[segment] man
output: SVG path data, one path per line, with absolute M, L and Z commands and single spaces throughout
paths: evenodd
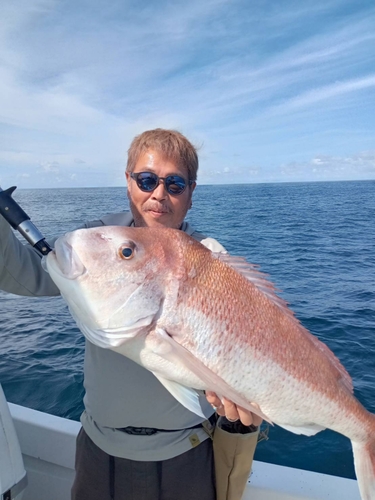
M 150 372 L 115 352 L 98 347 L 87 341 L 85 356 L 85 410 L 81 416 L 82 428 L 77 439 L 76 476 L 72 491 L 72 500 L 187 500 L 195 497 L 200 500 L 231 499 L 241 498 L 228 495 L 228 480 L 216 490 L 212 442 L 206 429 L 210 424 L 180 405 Z M 134 139 L 129 149 L 126 175 L 131 212 L 104 216 L 100 220 L 87 223 L 85 227 L 112 225 L 155 227 L 163 226 L 183 230 L 214 251 L 226 251 L 217 241 L 199 234 L 184 220 L 187 212 L 192 205 L 192 195 L 195 188 L 198 165 L 197 152 L 188 140 L 179 132 L 158 129 L 145 132 Z M 3 290 L 22 295 L 56 295 L 60 292 L 40 266 L 40 259 L 35 250 L 21 245 L 11 233 L 5 222 L 0 220 L 0 286 Z M 215 452 L 215 462 L 218 467 L 222 453 L 219 443 L 224 441 L 224 448 L 230 448 L 226 440 L 231 437 L 231 425 L 259 426 L 261 419 L 225 400 L 221 401 L 213 392 L 205 397 L 202 393 L 200 400 L 202 409 L 208 420 L 216 412 L 226 418 L 224 427 L 229 433 L 219 428 L 218 434 L 222 433 Z M 256 442 L 253 436 L 250 464 Z M 250 466 L 245 465 L 245 480 Z M 219 472 L 220 479 L 229 473 Z M 245 486 L 242 478 L 240 490 Z M 247 432 L 256 428 L 248 427 Z

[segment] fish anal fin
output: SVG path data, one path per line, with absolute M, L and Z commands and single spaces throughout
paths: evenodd
M 315 424 L 299 426 L 294 426 L 286 424 L 283 424 L 277 423 L 277 425 L 295 434 L 301 435 L 312 436 L 325 429 L 325 428 Z

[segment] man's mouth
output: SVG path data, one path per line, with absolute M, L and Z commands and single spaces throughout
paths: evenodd
M 159 216 L 161 216 L 169 213 L 171 212 L 167 209 L 163 207 L 156 207 L 151 206 L 149 207 L 144 207 L 146 208 L 146 212 L 148 212 L 154 215 Z
M 148 212 L 152 214 L 157 216 L 161 216 L 166 214 L 169 212 L 164 211 L 152 210 L 148 210 Z

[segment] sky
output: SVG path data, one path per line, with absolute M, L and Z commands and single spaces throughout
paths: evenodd
M 133 137 L 143 131 L 157 127 L 178 129 L 199 149 L 200 164 L 198 183 L 209 184 L 375 179 L 375 0 L 25 0 L 0 0 L 0 184 L 3 189 L 13 185 L 23 188 L 125 186 L 124 173 L 127 151 Z

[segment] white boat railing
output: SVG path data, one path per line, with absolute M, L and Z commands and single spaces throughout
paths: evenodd
M 24 493 L 23 500 L 69 500 L 71 487 L 74 477 L 74 460 L 76 436 L 81 426 L 79 422 L 58 417 L 17 405 L 9 403 L 10 409 L 20 444 L 26 471 L 28 475 L 28 486 Z

